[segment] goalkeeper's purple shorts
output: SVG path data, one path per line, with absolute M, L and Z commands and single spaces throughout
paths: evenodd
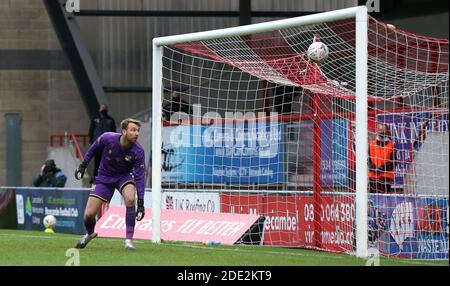
M 93 191 L 91 191 L 90 196 L 97 198 L 105 202 L 109 203 L 113 196 L 115 189 L 117 189 L 121 194 L 123 189 L 126 185 L 131 184 L 135 185 L 134 177 L 132 173 L 129 173 L 117 178 L 103 178 L 99 176 L 95 178 L 95 187 Z

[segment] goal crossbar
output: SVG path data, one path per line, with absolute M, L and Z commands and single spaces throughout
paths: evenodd
M 274 21 L 228 28 L 178 35 L 154 38 L 153 41 L 153 47 L 157 47 L 204 40 L 215 39 L 219 39 L 229 37 L 242 36 L 256 33 L 267 32 L 294 27 L 315 24 L 326 21 L 333 21 L 351 18 L 356 16 L 358 10 L 367 14 L 367 10 L 366 6 L 359 6 L 339 10 L 326 12 L 310 15 Z

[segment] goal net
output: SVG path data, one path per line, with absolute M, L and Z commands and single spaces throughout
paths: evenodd
M 246 240 L 240 239 L 235 243 L 242 243 L 311 248 L 335 252 L 346 252 L 365 257 L 371 247 L 385 255 L 414 258 L 448 258 L 448 40 L 415 35 L 378 21 L 368 15 L 364 6 L 320 14 L 221 30 L 159 38 L 153 40 L 153 151 L 152 156 L 153 240 L 158 243 L 164 234 L 160 226 L 162 208 L 186 212 L 187 217 L 192 212 L 258 215 L 265 218 L 264 225 L 250 229 Z M 328 47 L 329 57 L 322 63 L 313 62 L 306 53 L 313 41 L 320 41 Z

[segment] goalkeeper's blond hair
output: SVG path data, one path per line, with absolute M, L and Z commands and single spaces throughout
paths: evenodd
M 139 120 L 131 118 L 127 118 L 123 120 L 122 120 L 120 124 L 121 125 L 121 129 L 123 130 L 127 130 L 129 123 L 133 123 L 140 127 L 141 127 L 141 122 Z

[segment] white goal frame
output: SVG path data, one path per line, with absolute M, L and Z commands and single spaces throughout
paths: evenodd
M 356 213 L 355 217 L 356 225 L 356 256 L 363 258 L 368 257 L 368 169 L 367 165 L 368 147 L 368 115 L 367 111 L 368 105 L 367 87 L 368 69 L 368 14 L 366 5 L 294 18 L 256 24 L 202 32 L 155 38 L 153 39 L 152 112 L 152 207 L 152 242 L 161 243 L 161 231 L 160 227 L 161 217 L 161 173 L 162 121 L 162 67 L 163 47 L 168 45 L 236 36 L 265 32 L 288 28 L 346 19 L 355 18 L 356 32 L 356 124 L 355 135 L 356 165 L 356 196 L 355 203 Z

